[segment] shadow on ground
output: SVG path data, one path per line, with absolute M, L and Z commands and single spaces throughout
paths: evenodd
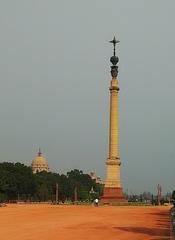
M 157 217 L 156 222 L 157 227 L 152 228 L 150 227 L 113 227 L 115 228 L 124 231 L 135 233 L 139 233 L 144 234 L 150 236 L 152 236 L 151 240 L 166 240 L 170 238 L 170 220 L 168 215 L 166 211 L 165 213 L 149 213 L 149 214 L 158 216 Z
M 168 228 L 156 228 L 140 227 L 114 227 L 114 229 L 118 229 L 124 231 L 135 233 L 140 233 L 145 234 L 151 236 L 155 236 L 160 237 L 161 235 L 161 239 L 168 239 L 166 238 L 170 236 L 170 233 Z

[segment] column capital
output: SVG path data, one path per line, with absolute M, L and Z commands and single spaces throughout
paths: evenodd
M 121 164 L 120 158 L 108 158 L 106 162 L 106 165 L 116 165 L 120 166 Z

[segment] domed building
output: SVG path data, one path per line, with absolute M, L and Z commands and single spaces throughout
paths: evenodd
M 36 158 L 34 160 L 33 158 L 32 165 L 31 163 L 33 173 L 41 172 L 44 171 L 49 172 L 49 168 L 48 163 L 46 159 L 46 158 L 43 157 L 41 152 L 39 148 L 39 151 Z

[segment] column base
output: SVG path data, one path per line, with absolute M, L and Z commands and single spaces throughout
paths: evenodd
M 103 196 L 100 201 L 102 203 L 114 203 L 123 202 L 127 202 L 126 198 L 125 200 L 124 198 L 122 190 L 122 188 L 118 187 L 104 187 L 103 194 Z

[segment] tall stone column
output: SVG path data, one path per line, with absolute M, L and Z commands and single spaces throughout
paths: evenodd
M 114 46 L 114 53 L 110 60 L 113 65 L 111 67 L 111 74 L 112 78 L 110 88 L 110 119 L 109 140 L 109 154 L 108 158 L 106 162 L 106 167 L 107 171 L 106 175 L 106 179 L 103 194 L 103 198 L 102 196 L 101 202 L 111 203 L 120 202 L 126 201 L 123 196 L 122 188 L 121 186 L 120 171 L 120 167 L 121 163 L 119 155 L 119 139 L 118 132 L 119 134 L 118 112 L 118 97 L 119 89 L 117 76 L 118 74 L 118 68 L 117 64 L 119 60 L 119 59 L 115 54 L 115 45 L 120 41 L 117 41 L 114 36 L 114 38 L 111 42 Z

